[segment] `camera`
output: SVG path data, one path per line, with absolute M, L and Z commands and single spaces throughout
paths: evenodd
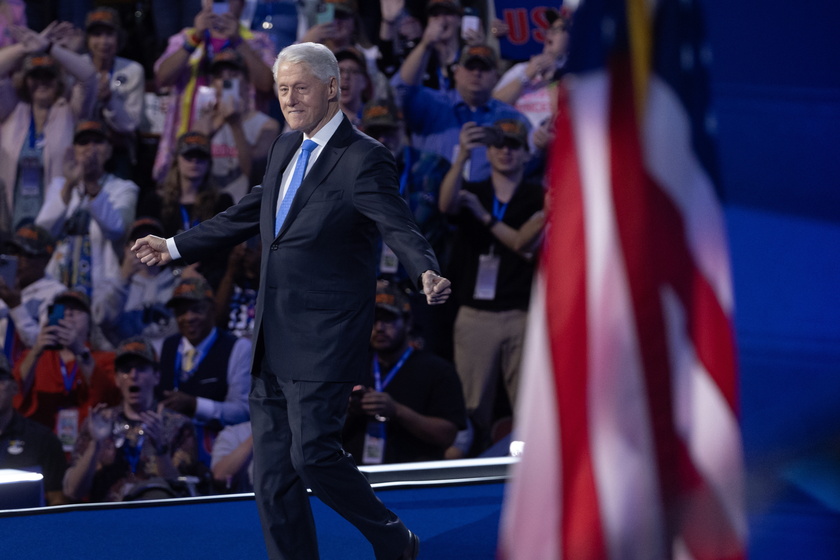
M 479 141 L 484 144 L 489 146 L 494 145 L 498 146 L 504 142 L 504 137 L 502 132 L 497 126 L 483 126 L 479 128 L 483 131 L 479 140 Z

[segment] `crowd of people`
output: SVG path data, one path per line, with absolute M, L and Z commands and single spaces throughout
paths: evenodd
M 155 62 L 123 58 L 131 17 L 106 1 L 69 3 L 86 9 L 50 22 L 19 0 L 0 0 L 0 421 L 0 468 L 36 468 L 44 472 L 45 503 L 124 500 L 244 491 L 253 489 L 253 441 L 249 419 L 252 343 L 259 290 L 261 243 L 257 237 L 196 262 L 145 266 L 130 249 L 135 240 L 151 234 L 168 239 L 230 208 L 261 183 L 275 138 L 288 128 L 277 108 L 275 80 L 278 37 L 244 24 L 242 0 L 193 3 L 153 3 L 152 14 L 171 35 L 159 38 Z M 523 62 L 499 58 L 498 41 L 507 27 L 491 16 L 484 1 L 464 2 L 482 14 L 482 25 L 462 30 L 463 7 L 459 0 L 380 0 L 375 13 L 361 13 L 355 0 L 297 2 L 296 40 L 326 44 L 339 63 L 339 108 L 357 129 L 384 144 L 396 161 L 400 192 L 454 287 L 452 301 L 429 308 L 392 249 L 380 242 L 374 322 L 368 342 L 369 365 L 349 399 L 343 433 L 344 448 L 360 465 L 473 457 L 493 452 L 511 431 L 535 258 L 545 226 L 543 172 L 553 116 L 562 102 L 562 75 L 571 17 L 566 10 L 547 8 L 540 15 L 542 50 Z M 144 161 L 141 147 L 151 139 L 142 130 L 147 92 L 162 98 L 166 120 L 154 139 L 155 156 Z

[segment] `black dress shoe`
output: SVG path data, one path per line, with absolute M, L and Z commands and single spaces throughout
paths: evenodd
M 409 531 L 409 542 L 405 549 L 399 558 L 399 560 L 412 560 L 416 559 L 419 553 L 420 540 L 414 532 Z

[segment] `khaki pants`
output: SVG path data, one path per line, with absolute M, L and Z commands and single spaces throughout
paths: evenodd
M 499 312 L 478 310 L 463 305 L 459 310 L 454 325 L 454 360 L 463 387 L 467 410 L 478 430 L 486 434 L 490 430 L 499 374 L 502 378 L 511 404 L 515 407 L 527 312 L 519 310 L 503 311 Z

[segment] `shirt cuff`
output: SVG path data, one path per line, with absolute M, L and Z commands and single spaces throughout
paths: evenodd
M 215 418 L 215 406 L 214 408 L 215 401 L 201 397 L 196 397 L 196 406 L 195 419 L 202 421 L 208 421 Z
M 181 255 L 177 248 L 176 244 L 173 237 L 171 237 L 166 239 L 167 248 L 173 261 L 181 258 Z

